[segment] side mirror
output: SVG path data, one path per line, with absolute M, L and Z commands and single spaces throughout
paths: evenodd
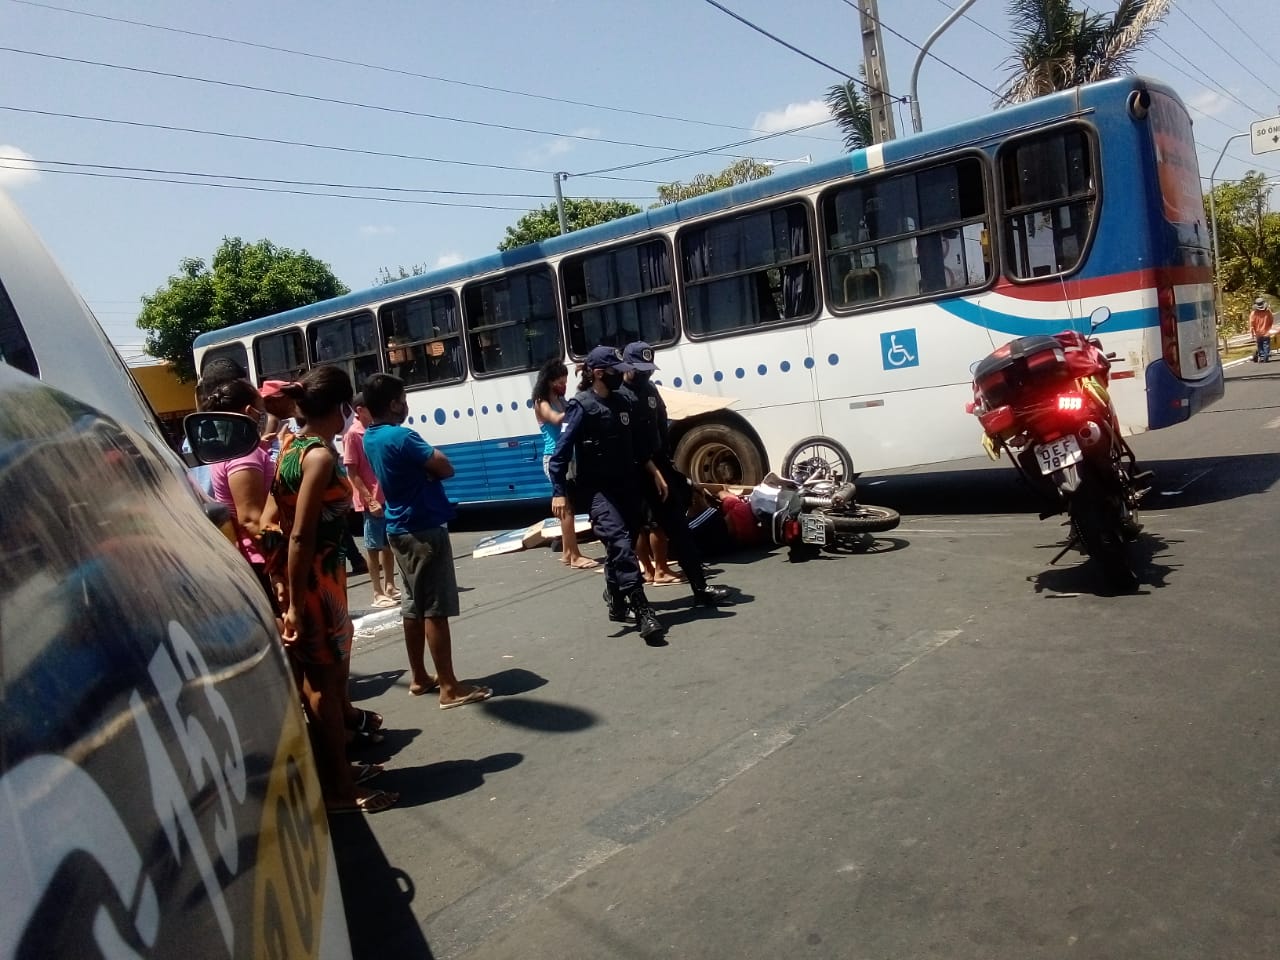
M 1090 315 L 1090 332 L 1096 330 L 1110 318 L 1111 314 L 1109 307 L 1105 306 L 1099 306 L 1092 311 Z
M 204 412 L 187 415 L 184 420 L 184 431 L 193 457 L 201 464 L 211 464 L 238 458 L 249 454 L 261 441 L 255 421 L 241 414 L 216 412 Z

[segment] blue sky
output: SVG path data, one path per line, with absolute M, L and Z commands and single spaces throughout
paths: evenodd
M 0 2 L 0 144 L 0 177 L 128 359 L 140 354 L 142 335 L 134 326 L 140 296 L 164 285 L 185 256 L 209 259 L 224 235 L 309 250 L 355 290 L 372 285 L 381 266 L 440 264 L 490 253 L 519 213 L 550 200 L 550 175 L 466 164 L 581 173 L 717 146 L 823 119 L 819 98 L 839 76 L 743 26 L 703 0 L 473 0 L 455 3 L 204 0 L 53 0 Z M 1261 0 L 1178 0 L 1155 42 L 1137 57 L 1137 70 L 1171 84 L 1191 107 L 1203 176 L 1207 177 L 1228 137 L 1247 131 L 1250 121 L 1280 115 L 1280 50 L 1280 6 Z M 986 112 L 1006 73 L 1006 2 L 980 0 L 937 42 L 921 70 L 919 91 L 926 130 Z M 857 14 L 852 0 L 721 0 L 722 4 L 826 62 L 854 74 L 862 56 Z M 643 206 L 653 200 L 654 181 L 685 180 L 733 161 L 730 156 L 705 155 L 618 172 L 619 181 L 572 176 L 563 185 L 569 196 L 626 197 Z M 309 196 L 68 174 L 56 171 L 183 179 L 104 166 L 391 188 L 395 193 L 276 184 L 276 188 L 450 203 L 462 206 Z M 723 152 L 779 160 L 831 158 L 841 147 L 828 125 Z M 886 30 L 920 44 L 957 0 L 879 0 Z M 71 114 L 450 161 L 393 158 L 49 115 Z M 1220 180 L 1257 168 L 1280 177 L 1280 152 L 1251 158 L 1248 139 L 1233 143 L 1217 172 Z M 883 37 L 892 93 L 906 94 L 916 50 L 890 32 Z M 384 67 L 380 70 L 191 35 L 201 33 Z M 227 84 L 270 88 L 302 97 L 242 89 Z M 336 104 L 306 97 L 357 102 L 383 109 Z M 423 113 L 498 126 L 433 119 Z M 904 109 L 898 133 L 910 126 Z

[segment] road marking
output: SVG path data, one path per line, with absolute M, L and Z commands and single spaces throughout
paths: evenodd
M 1277 417 L 1264 425 L 1264 429 L 1276 429 L 1280 428 L 1280 417 Z
M 745 730 L 663 780 L 635 792 L 593 818 L 555 847 L 535 856 L 435 913 L 422 924 L 434 956 L 446 960 L 469 952 L 532 905 L 548 897 L 578 877 L 636 843 L 651 836 L 753 768 L 763 760 L 958 636 L 960 629 L 915 632 L 892 647 L 861 661 L 858 666 L 820 685 L 766 717 L 759 727 Z
M 1179 495 L 1186 491 L 1193 483 L 1212 472 L 1214 468 L 1210 467 L 1200 471 L 1188 479 L 1180 488 L 1169 490 L 1160 490 L 1160 496 L 1174 496 Z

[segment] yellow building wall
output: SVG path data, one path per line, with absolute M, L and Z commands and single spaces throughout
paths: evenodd
M 156 413 L 162 417 L 178 416 L 196 411 L 195 382 L 184 383 L 178 380 L 170 365 L 164 362 L 151 365 L 131 367 L 130 372 L 137 384 L 149 401 Z

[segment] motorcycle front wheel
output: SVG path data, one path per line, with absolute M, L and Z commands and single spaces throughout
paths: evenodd
M 836 534 L 873 533 L 882 532 L 894 529 L 899 525 L 901 518 L 897 511 L 886 507 L 859 504 L 840 512 L 826 511 L 832 521 Z

